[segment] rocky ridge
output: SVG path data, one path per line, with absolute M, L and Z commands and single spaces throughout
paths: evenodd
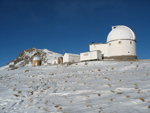
M 43 49 L 29 48 L 31 49 L 24 50 L 19 54 L 15 60 L 9 62 L 7 65 L 12 65 L 14 67 L 22 67 L 28 64 L 32 64 L 32 61 L 35 56 L 37 56 L 41 58 L 42 64 L 42 65 L 47 64 L 51 64 L 53 60 L 57 58 L 62 56 L 61 54 L 50 51 L 47 49 Z

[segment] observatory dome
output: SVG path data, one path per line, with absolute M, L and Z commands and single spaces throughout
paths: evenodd
M 110 32 L 107 37 L 107 42 L 109 42 L 115 40 L 121 39 L 122 40 L 135 40 L 136 42 L 136 37 L 133 31 L 128 27 L 123 25 L 118 25 L 120 26 L 112 26 L 112 30 Z
M 33 60 L 37 60 L 41 61 L 42 60 L 38 57 L 34 57 Z

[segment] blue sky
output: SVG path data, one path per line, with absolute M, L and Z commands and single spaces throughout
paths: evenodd
M 150 46 L 149 44 L 150 40 L 149 36 L 150 30 L 150 0 L 0 0 L 0 58 L 1 60 L 0 67 L 6 65 L 10 60 L 14 60 L 19 54 L 22 51 L 34 47 L 38 49 L 48 49 L 48 50 L 63 54 L 64 49 L 66 53 L 78 53 L 85 52 L 89 51 L 89 45 L 91 42 L 100 43 L 100 42 L 104 43 L 106 42 L 108 33 L 111 31 L 111 26 L 116 25 L 125 25 L 131 28 L 134 32 L 137 38 L 137 55 L 138 59 L 150 59 Z

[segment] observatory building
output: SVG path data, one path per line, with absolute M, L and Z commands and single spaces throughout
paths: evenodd
M 63 56 L 63 63 L 67 63 L 71 62 L 71 63 L 75 62 L 84 61 L 103 60 L 107 59 L 116 60 L 133 60 L 137 59 L 136 50 L 136 37 L 134 33 L 129 27 L 123 25 L 120 25 L 116 26 L 112 26 L 112 30 L 110 32 L 107 37 L 107 42 L 105 43 L 93 43 L 89 44 L 89 52 L 80 53 L 80 55 L 67 53 Z M 58 64 L 57 62 L 56 64 Z
M 110 32 L 107 37 L 107 42 L 103 44 L 101 43 L 92 43 L 89 45 L 90 51 L 90 52 L 93 51 L 97 51 L 97 50 L 101 51 L 102 57 L 104 59 L 109 59 L 124 60 L 137 59 L 136 50 L 136 37 L 134 33 L 129 27 L 123 25 L 120 25 L 116 26 L 112 26 L 112 30 Z
M 41 66 L 41 59 L 38 57 L 34 57 L 33 60 L 33 66 Z

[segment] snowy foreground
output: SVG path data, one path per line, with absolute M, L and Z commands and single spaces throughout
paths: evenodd
M 96 61 L 76 63 L 71 65 L 52 65 L 36 67 L 29 66 L 23 67 L 13 70 L 11 70 L 5 67 L 0 67 L 0 113 L 15 113 L 13 112 L 22 113 L 48 113 L 46 112 L 55 113 L 150 113 L 150 60 L 140 60 L 138 61 L 131 62 L 101 61 Z

